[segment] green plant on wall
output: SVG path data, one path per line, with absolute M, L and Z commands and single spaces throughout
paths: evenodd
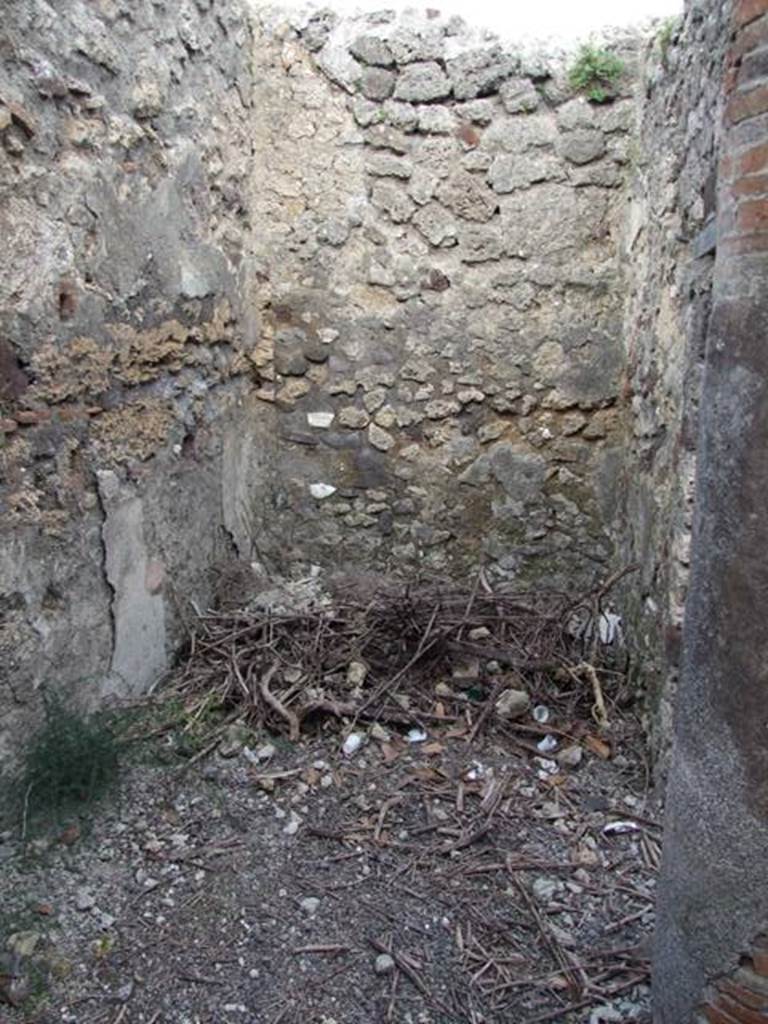
M 581 48 L 569 72 L 569 83 L 574 90 L 583 93 L 592 103 L 606 103 L 616 96 L 618 82 L 624 70 L 624 64 L 615 54 L 588 44 Z
M 674 42 L 681 25 L 681 19 L 677 17 L 669 17 L 663 22 L 657 36 L 657 40 L 662 64 L 666 69 L 669 49 Z

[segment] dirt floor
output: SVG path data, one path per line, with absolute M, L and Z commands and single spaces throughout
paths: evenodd
M 659 846 L 658 809 L 650 803 L 642 737 L 634 717 L 611 706 L 609 724 L 597 738 L 593 722 L 549 709 L 549 719 L 497 723 L 473 738 L 470 716 L 441 720 L 441 703 L 423 734 L 372 726 L 357 733 L 363 744 L 350 756 L 341 751 L 345 730 L 325 719 L 294 743 L 266 733 L 226 735 L 218 748 L 182 762 L 168 752 L 175 740 L 168 732 L 139 745 L 117 792 L 88 814 L 30 841 L 5 832 L 0 850 L 3 883 L 0 925 L 16 956 L 4 984 L 28 992 L 18 1008 L 0 1004 L 1 1024 L 76 1022 L 80 1024 L 357 1024 L 392 1021 L 404 1024 L 649 1022 L 648 947 Z M 553 759 L 576 738 L 581 763 L 566 768 Z

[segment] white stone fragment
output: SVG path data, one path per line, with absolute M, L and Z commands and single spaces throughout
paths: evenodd
M 609 837 L 641 831 L 641 826 L 633 821 L 614 821 L 605 825 L 602 831 L 604 836 Z
M 348 667 L 346 680 L 348 685 L 352 687 L 360 686 L 365 680 L 368 670 L 367 666 L 363 662 L 357 661 L 351 661 Z
M 315 499 L 322 500 L 332 495 L 336 492 L 337 488 L 329 484 L 321 482 L 311 483 L 309 489 L 311 494 Z
M 359 750 L 363 743 L 363 738 L 362 734 L 352 732 L 346 738 L 342 746 L 342 751 L 345 756 L 352 757 Z
M 414 744 L 424 742 L 427 738 L 427 733 L 422 729 L 417 727 L 411 729 L 407 734 L 407 739 L 409 743 Z
M 536 744 L 538 750 L 543 754 L 550 753 L 556 749 L 558 745 L 557 739 L 551 735 L 547 735 Z
M 300 827 L 302 819 L 300 817 L 295 811 L 291 811 L 289 820 L 283 829 L 283 833 L 286 835 L 291 836 L 295 835 L 298 831 Z
M 330 426 L 334 419 L 334 412 L 316 411 L 306 413 L 309 426 L 326 429 Z
M 382 975 L 390 974 L 395 968 L 395 960 L 388 954 L 384 953 L 376 957 L 374 965 L 375 974 Z

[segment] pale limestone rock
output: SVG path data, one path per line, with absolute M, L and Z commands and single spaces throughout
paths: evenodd
M 519 718 L 526 714 L 530 707 L 530 697 L 526 691 L 514 688 L 510 688 L 501 693 L 495 704 L 495 711 L 499 718 L 504 719 L 514 719 Z
M 366 411 L 355 406 L 346 406 L 339 410 L 337 419 L 340 425 L 352 429 L 364 429 L 369 423 L 369 416 Z
M 368 438 L 371 445 L 381 451 L 386 452 L 390 450 L 395 444 L 395 438 L 386 430 L 374 423 L 371 423 L 368 429 Z

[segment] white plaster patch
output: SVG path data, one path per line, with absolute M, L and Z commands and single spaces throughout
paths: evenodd
M 114 632 L 111 672 L 120 683 L 117 688 L 122 695 L 138 695 L 152 686 L 167 668 L 166 639 L 163 598 L 146 584 L 157 583 L 157 566 L 148 558 L 143 531 L 143 506 L 141 500 L 129 489 L 123 487 L 112 471 L 102 471 L 97 474 L 105 518 L 102 530 L 105 552 L 105 572 L 113 593 L 112 609 Z

